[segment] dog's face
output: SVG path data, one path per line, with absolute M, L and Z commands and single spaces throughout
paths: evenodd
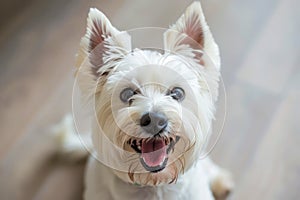
M 218 48 L 214 41 L 204 18 L 199 2 L 192 4 L 178 21 L 164 33 L 164 51 L 136 49 L 131 50 L 131 39 L 127 32 L 121 32 L 114 28 L 103 14 L 95 9 L 91 9 L 88 20 L 87 32 L 81 43 L 81 47 L 78 57 L 78 78 L 84 97 L 92 97 L 95 107 L 97 125 L 93 129 L 93 143 L 99 159 L 112 168 L 115 174 L 125 181 L 145 185 L 156 185 L 175 182 L 179 175 L 190 168 L 198 159 L 200 154 L 204 147 L 210 132 L 210 126 L 214 111 L 214 103 L 218 94 L 219 67 L 220 63 Z

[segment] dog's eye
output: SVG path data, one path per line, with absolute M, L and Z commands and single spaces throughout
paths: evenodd
M 170 96 L 174 99 L 178 101 L 182 101 L 185 97 L 185 93 L 183 89 L 179 87 L 176 87 L 172 89 L 169 93 Z
M 131 88 L 125 88 L 125 89 L 121 91 L 120 96 L 121 101 L 124 101 L 122 102 L 127 103 L 134 94 L 135 96 L 136 92 Z

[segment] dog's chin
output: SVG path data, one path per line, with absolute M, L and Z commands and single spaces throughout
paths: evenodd
M 155 136 L 157 137 L 141 138 L 131 138 L 127 141 L 128 145 L 132 148 L 132 150 L 139 154 L 139 160 L 144 169 L 148 172 L 152 173 L 156 173 L 164 170 L 168 164 L 169 155 L 173 152 L 176 144 L 179 141 L 180 137 L 178 136 L 166 136 L 160 137 L 162 136 Z
M 135 171 L 129 172 L 119 171 L 113 170 L 114 174 L 123 181 L 132 184 L 140 186 L 156 186 L 168 184 L 176 183 L 177 180 L 179 175 L 182 171 L 182 167 L 183 167 L 180 161 L 176 160 L 175 162 L 171 162 L 167 164 L 164 168 L 159 171 L 155 172 L 156 173 L 145 170 L 145 172 L 133 172 Z

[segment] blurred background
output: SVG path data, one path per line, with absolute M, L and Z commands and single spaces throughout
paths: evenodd
M 47 157 L 43 152 L 52 145 L 45 143 L 45 133 L 50 126 L 58 122 L 66 113 L 71 111 L 71 100 L 75 55 L 81 38 L 85 32 L 87 14 L 90 7 L 96 7 L 104 12 L 116 27 L 123 30 L 145 26 L 166 27 L 175 22 L 185 9 L 193 1 L 171 0 L 153 0 L 149 1 L 133 0 L 95 0 L 91 1 L 75 0 L 30 1 L 14 0 L 0 0 L 0 6 L 0 162 L 0 200 L 29 199 L 68 199 L 72 200 L 81 199 L 84 162 L 72 165 L 59 162 L 44 163 L 43 158 Z M 222 73 L 227 95 L 227 116 L 222 136 L 211 155 L 215 162 L 232 172 L 236 183 L 236 188 L 230 199 L 241 199 L 290 200 L 299 199 L 300 177 L 300 117 L 299 113 L 300 91 L 300 34 L 300 1 L 296 0 L 201 0 L 208 23 L 221 50 L 222 64 Z

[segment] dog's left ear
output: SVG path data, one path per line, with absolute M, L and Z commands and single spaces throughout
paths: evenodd
M 166 51 L 167 51 L 184 55 L 190 51 L 186 51 L 187 48 L 193 49 L 194 56 L 197 58 L 202 65 L 206 66 L 207 62 L 204 61 L 209 58 L 203 57 L 203 52 L 207 53 L 207 54 L 214 63 L 214 64 L 219 70 L 220 64 L 219 50 L 217 45 L 214 40 L 209 28 L 205 20 L 201 6 L 200 2 L 193 2 L 186 10 L 184 14 L 178 19 L 176 23 L 167 30 L 164 35 L 164 47 Z
M 113 26 L 105 15 L 100 11 L 95 8 L 91 8 L 87 20 L 87 27 L 85 36 L 81 40 L 79 52 L 77 56 L 77 61 L 76 65 L 78 68 L 82 65 L 84 60 L 88 58 L 91 65 L 91 69 L 93 74 L 97 76 L 102 66 L 110 62 L 114 62 L 123 57 L 129 52 L 131 51 L 131 41 L 130 37 L 127 32 L 118 30 Z

